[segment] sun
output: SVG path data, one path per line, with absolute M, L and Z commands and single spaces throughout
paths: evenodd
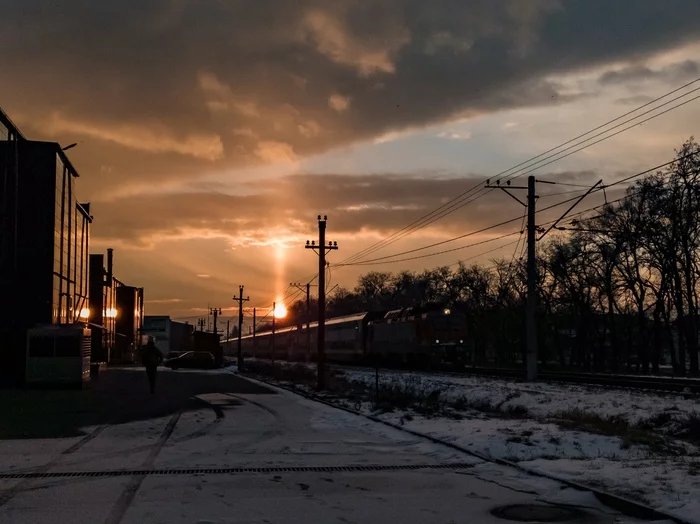
M 275 305 L 274 311 L 273 313 L 275 318 L 282 318 L 286 317 L 287 313 L 287 310 L 284 304 L 279 303 Z

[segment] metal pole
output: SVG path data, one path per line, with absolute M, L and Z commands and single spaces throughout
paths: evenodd
M 306 306 L 307 328 L 307 340 L 306 359 L 307 365 L 310 361 L 311 341 L 310 322 L 311 318 L 310 303 L 310 283 L 306 283 Z
M 257 350 L 256 329 L 256 309 L 254 306 L 253 311 L 253 324 L 252 328 L 253 344 L 253 354 L 254 358 L 257 358 Z
M 243 368 L 242 345 L 242 334 L 243 314 L 242 305 L 244 301 L 243 294 L 244 286 L 240 285 L 239 288 L 239 296 L 238 300 L 239 306 L 238 331 L 237 350 L 237 358 L 239 373 Z
M 337 242 L 329 242 L 327 246 L 325 243 L 325 235 L 327 216 L 318 215 L 319 241 L 318 247 L 315 245 L 315 241 L 306 241 L 305 248 L 316 251 L 319 258 L 319 266 L 318 275 L 319 279 L 318 312 L 317 339 L 317 358 L 318 368 L 317 377 L 318 381 L 317 386 L 319 390 L 325 389 L 325 283 L 325 272 L 326 264 L 325 259 L 326 251 L 337 250 L 338 248 Z M 309 288 L 307 284 L 307 306 L 308 304 Z
M 276 302 L 273 302 L 272 317 L 272 331 L 270 344 L 271 346 L 271 351 L 270 358 L 272 362 L 274 362 L 275 340 L 275 314 Z
M 213 332 L 216 336 L 217 332 L 217 321 L 218 315 L 221 311 L 220 308 L 211 308 L 209 313 L 213 315 Z
M 319 267 L 318 271 L 319 281 L 318 308 L 317 348 L 317 388 L 322 391 L 325 387 L 325 263 L 326 245 L 325 241 L 326 223 L 325 217 L 321 220 L 319 216 L 318 226 L 319 230 Z
M 528 219 L 527 230 L 528 234 L 527 241 L 528 256 L 527 261 L 527 317 L 526 315 L 527 326 L 526 381 L 535 381 L 537 378 L 537 342 L 536 323 L 537 289 L 535 247 L 536 242 L 535 211 L 536 201 L 535 176 L 528 176 Z

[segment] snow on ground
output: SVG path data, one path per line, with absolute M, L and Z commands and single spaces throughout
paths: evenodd
M 400 387 L 429 392 L 440 389 L 440 397 L 448 402 L 462 399 L 467 406 L 485 407 L 506 413 L 515 412 L 539 419 L 557 417 L 574 411 L 606 417 L 617 417 L 632 425 L 650 424 L 656 429 L 670 435 L 677 434 L 678 429 L 691 417 L 700 418 L 700 403 L 697 397 L 664 393 L 660 394 L 628 389 L 613 389 L 596 386 L 587 386 L 547 383 L 523 383 L 484 377 L 469 377 L 380 370 L 380 387 Z M 342 370 L 347 381 L 361 383 L 374 388 L 375 374 L 372 370 Z
M 409 429 L 445 440 L 490 457 L 513 461 L 526 468 L 604 489 L 647 503 L 653 507 L 696 521 L 700 511 L 700 449 L 693 444 L 667 437 L 657 443 L 652 436 L 647 446 L 629 437 L 638 427 L 651 428 L 661 434 L 672 435 L 689 417 L 699 417 L 700 409 L 697 399 L 676 395 L 646 393 L 642 391 L 610 389 L 600 387 L 541 383 L 530 384 L 478 377 L 463 377 L 386 371 L 380 374 L 380 389 L 401 388 L 426 395 L 439 389 L 439 397 L 449 404 L 461 399 L 465 407 L 463 411 L 448 411 L 439 416 L 426 416 L 410 411 L 374 414 L 385 420 L 400 424 Z M 631 426 L 629 435 L 604 435 L 573 429 L 562 421 L 583 415 L 596 415 L 603 418 L 613 417 L 626 422 Z M 374 388 L 375 378 L 374 371 L 343 371 L 347 380 Z M 353 405 L 366 413 L 373 413 L 374 406 L 368 402 Z M 483 407 L 481 412 L 468 406 Z
M 626 445 L 620 437 L 599 435 L 582 431 L 565 430 L 554 424 L 525 419 L 511 419 L 468 416 L 460 420 L 409 415 L 392 413 L 378 416 L 392 422 L 403 424 L 406 428 L 442 439 L 487 456 L 513 461 L 526 468 L 560 477 L 587 485 L 598 486 L 615 493 L 645 502 L 656 508 L 676 513 L 690 519 L 696 519 L 700 508 L 700 483 L 695 475 L 700 474 L 700 458 L 695 450 L 690 450 L 693 454 L 678 456 L 658 454 L 641 445 Z
M 430 413 L 410 408 L 388 412 L 377 410 L 373 402 L 328 395 L 328 400 L 418 432 L 454 443 L 485 456 L 517 462 L 522 467 L 596 487 L 646 503 L 656 508 L 700 523 L 700 449 L 691 443 L 673 438 L 694 417 L 700 417 L 700 406 L 695 398 L 674 394 L 657 394 L 634 390 L 608 389 L 602 387 L 540 383 L 534 384 L 487 378 L 390 371 L 380 371 L 380 389 L 385 396 L 391 390 L 405 391 L 424 399 L 437 390 L 442 407 Z M 371 396 L 375 386 L 375 371 L 342 369 L 342 374 L 348 382 L 365 386 Z M 612 420 L 611 427 L 592 427 L 590 431 L 581 430 L 589 422 L 588 417 Z M 297 385 L 302 391 L 311 392 L 311 388 Z

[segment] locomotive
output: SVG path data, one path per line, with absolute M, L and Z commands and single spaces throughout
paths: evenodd
M 325 359 L 330 362 L 350 364 L 372 364 L 380 362 L 401 365 L 417 366 L 449 364 L 455 366 L 464 365 L 470 358 L 470 352 L 467 346 L 467 323 L 465 313 L 438 306 L 423 306 L 384 311 L 365 312 L 327 319 L 325 323 Z M 305 324 L 240 337 L 243 358 L 260 358 L 304 362 L 316 361 L 318 322 L 312 322 L 308 328 Z M 222 340 L 224 354 L 234 356 L 237 351 L 237 337 Z

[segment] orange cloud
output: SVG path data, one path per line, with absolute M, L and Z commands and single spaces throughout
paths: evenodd
M 340 18 L 322 10 L 312 10 L 307 12 L 302 22 L 302 35 L 311 37 L 315 42 L 318 51 L 336 63 L 354 67 L 362 77 L 367 77 L 377 73 L 395 73 L 395 66 L 393 56 L 410 40 L 408 31 L 404 28 L 395 28 L 390 37 L 381 41 L 356 37 L 346 30 Z
M 328 104 L 330 108 L 338 112 L 343 112 L 349 108 L 350 102 L 350 98 L 336 93 L 331 95 L 328 100 Z
M 71 119 L 59 113 L 54 113 L 43 122 L 43 129 L 48 135 L 57 136 L 63 134 L 81 135 L 104 141 L 115 143 L 128 148 L 155 153 L 171 152 L 211 161 L 222 159 L 224 151 L 221 139 L 218 135 L 208 134 L 194 134 L 182 138 L 174 137 L 169 129 L 162 127 L 143 127 L 126 124 L 109 124 L 89 123 Z
M 261 160 L 266 163 L 273 164 L 281 164 L 296 163 L 298 160 L 293 148 L 290 144 L 276 141 L 260 141 L 255 150 L 255 155 Z

